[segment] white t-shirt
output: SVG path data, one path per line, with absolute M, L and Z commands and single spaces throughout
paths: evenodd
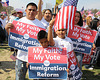
M 38 19 L 32 20 L 30 20 L 25 17 L 24 17 L 20 19 L 19 20 L 19 21 L 25 23 L 37 26 L 43 28 L 44 28 L 44 26 Z M 18 59 L 23 61 L 28 62 L 28 53 L 24 51 L 18 50 L 17 57 Z
M 48 29 L 49 23 L 50 22 L 47 22 L 43 17 L 41 21 L 45 28 L 46 29 Z
M 73 44 L 71 39 L 67 37 L 64 38 L 66 39 L 62 39 L 57 36 L 57 37 L 52 39 L 55 41 L 55 45 L 54 46 L 61 48 L 65 47 L 66 49 L 67 47 L 67 53 L 73 50 L 74 49 Z
M 43 17 L 41 21 L 41 22 L 44 26 L 46 30 L 47 33 L 49 29 L 49 22 L 47 22 Z M 54 36 L 54 27 L 53 25 L 52 32 L 53 38 Z

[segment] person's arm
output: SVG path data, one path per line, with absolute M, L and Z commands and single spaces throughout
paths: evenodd
M 53 13 L 55 14 L 56 12 L 55 8 L 56 10 L 56 6 L 55 4 Z
M 38 7 L 38 12 L 35 18 L 38 18 L 36 19 L 41 20 L 43 16 L 42 15 L 42 10 L 41 12 L 42 4 L 43 4 L 42 0 L 39 0 Z
M 11 29 L 15 26 L 11 23 L 7 23 L 5 27 L 6 32 L 7 30 L 8 36 L 9 34 L 9 29 Z
M 27 61 L 26 66 L 28 69 L 29 67 L 29 63 Z
M 58 6 L 56 6 L 56 15 L 58 12 Z
M 53 39 L 52 30 L 53 24 L 54 26 L 55 19 L 52 19 L 49 24 L 48 36 L 48 40 L 50 45 L 53 46 L 55 45 L 55 43 Z

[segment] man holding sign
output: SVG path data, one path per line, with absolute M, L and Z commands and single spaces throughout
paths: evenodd
M 16 64 L 16 80 L 25 80 L 25 76 L 27 71 L 26 64 L 28 60 L 28 56 L 27 52 L 19 50 L 18 50 Z M 37 5 L 34 3 L 29 3 L 26 7 L 26 11 L 25 9 L 26 13 L 26 17 L 21 18 L 19 21 L 25 23 L 37 26 L 43 28 L 44 28 L 43 24 L 37 19 L 35 19 L 35 17 L 37 13 Z M 9 29 L 11 29 L 15 26 L 13 24 L 9 23 L 8 23 L 5 28 L 9 34 Z

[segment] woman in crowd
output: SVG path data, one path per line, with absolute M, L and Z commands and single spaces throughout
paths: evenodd
M 91 16 L 87 16 L 86 19 L 86 23 L 85 28 L 88 29 L 89 29 L 90 22 L 92 21 L 92 17 Z
M 75 25 L 82 27 L 83 27 L 83 21 L 81 13 L 78 11 L 76 11 L 75 16 Z M 75 52 L 77 58 L 80 65 L 80 69 L 82 70 L 82 53 L 78 52 Z
M 94 30 L 98 31 L 95 39 L 93 48 L 96 48 L 97 58 L 97 66 L 99 66 L 100 68 L 100 26 L 99 28 L 100 24 L 100 20 L 96 18 L 94 18 L 90 25 L 90 27 L 93 31 Z
M 99 26 L 99 21 L 100 23 L 99 19 L 95 18 L 90 22 L 90 23 L 88 27 L 88 28 L 92 30 L 97 31 L 97 27 Z M 94 42 L 93 46 L 93 50 L 97 48 L 97 49 L 98 55 L 100 50 L 99 46 L 100 48 L 99 42 L 100 44 L 100 38 L 98 38 L 98 40 L 96 35 L 96 40 Z M 94 63 L 89 64 L 85 65 L 85 68 L 91 70 L 93 70 L 93 65 L 92 64 Z M 98 36 L 98 33 L 97 34 Z M 99 64 L 100 64 L 100 63 L 99 62 Z

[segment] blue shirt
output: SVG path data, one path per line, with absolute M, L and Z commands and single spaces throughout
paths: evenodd
M 17 17 L 13 20 L 17 21 L 21 18 Z

